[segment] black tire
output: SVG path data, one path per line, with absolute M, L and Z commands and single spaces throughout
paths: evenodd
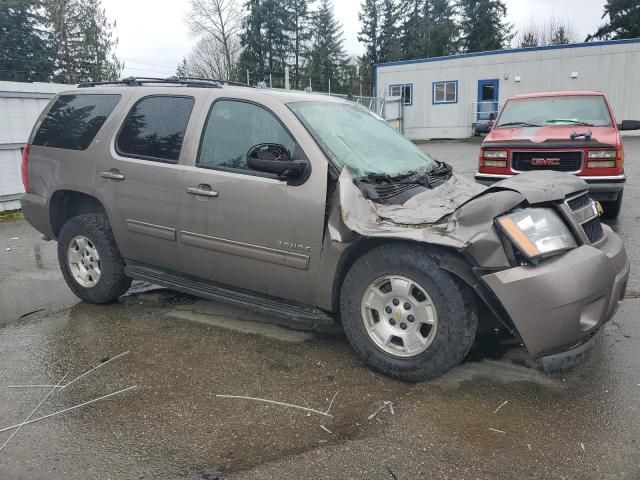
M 478 326 L 477 307 L 474 297 L 468 287 L 438 266 L 436 254 L 413 246 L 399 244 L 377 247 L 358 259 L 347 274 L 342 286 L 340 302 L 342 323 L 350 343 L 359 356 L 373 369 L 386 375 L 410 382 L 429 380 L 444 374 L 462 361 L 473 344 Z M 385 275 L 401 275 L 416 282 L 427 291 L 435 306 L 438 318 L 437 330 L 432 342 L 426 350 L 412 357 L 399 357 L 386 352 L 377 346 L 367 332 L 361 309 L 362 298 L 368 285 Z
M 605 201 L 601 202 L 603 209 L 603 217 L 607 219 L 614 219 L 618 218 L 621 210 L 623 198 L 623 192 L 621 191 L 618 196 L 617 200 L 613 201 Z
M 87 302 L 97 304 L 107 303 L 115 300 L 128 290 L 132 280 L 124 274 L 125 263 L 116 245 L 108 219 L 104 214 L 85 214 L 70 219 L 63 225 L 58 240 L 58 258 L 65 281 L 76 296 Z M 81 285 L 73 276 L 67 258 L 70 242 L 80 234 L 89 239 L 98 251 L 100 256 L 100 277 L 95 286 L 88 288 Z

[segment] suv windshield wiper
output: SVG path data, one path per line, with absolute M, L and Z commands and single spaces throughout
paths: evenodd
M 549 120 L 546 120 L 546 123 L 557 123 L 562 122 L 569 123 L 573 125 L 590 126 L 595 126 L 594 124 L 582 121 L 571 119 L 553 119 Z
M 394 175 L 375 172 L 368 172 L 363 176 L 358 179 L 370 183 L 379 183 L 383 182 L 395 185 L 422 185 L 428 188 L 432 188 L 434 184 L 434 179 L 442 179 L 450 176 L 452 172 L 452 167 L 445 163 L 438 161 L 436 167 L 430 171 L 420 170 L 409 171 Z
M 513 126 L 534 127 L 540 127 L 541 125 L 520 121 L 513 121 L 515 122 L 510 122 L 504 123 L 497 125 L 498 129 L 500 127 Z

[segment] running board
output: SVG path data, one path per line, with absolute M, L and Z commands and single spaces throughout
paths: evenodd
M 317 308 L 255 293 L 245 290 L 238 290 L 201 280 L 194 277 L 186 276 L 148 266 L 137 262 L 126 261 L 125 274 L 129 277 L 210 300 L 232 304 L 240 307 L 286 319 L 287 323 L 270 321 L 292 328 L 305 330 L 334 331 L 337 326 L 336 320 L 327 313 Z

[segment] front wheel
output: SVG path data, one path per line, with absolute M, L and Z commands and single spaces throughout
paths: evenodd
M 472 345 L 477 329 L 477 314 L 475 302 L 468 289 L 439 267 L 435 255 L 418 247 L 411 247 L 404 245 L 389 245 L 376 248 L 357 260 L 348 273 L 343 284 L 341 295 L 341 313 L 343 326 L 353 348 L 368 365 L 381 373 L 407 381 L 427 380 L 442 375 L 462 361 Z
M 116 245 L 107 217 L 103 214 L 86 214 L 72 218 L 63 225 L 58 240 L 58 257 L 61 269 L 66 282 L 75 295 L 86 302 L 99 304 L 113 301 L 126 292 L 130 286 L 132 280 L 124 274 L 125 263 Z

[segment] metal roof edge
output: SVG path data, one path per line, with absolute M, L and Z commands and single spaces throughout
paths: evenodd
M 406 60 L 385 63 L 375 64 L 374 67 L 379 68 L 412 64 L 429 63 L 475 57 L 489 56 L 515 53 L 567 49 L 591 47 L 625 44 L 631 44 L 640 43 L 640 38 L 632 39 L 610 40 L 593 42 L 586 42 L 570 44 L 520 48 L 467 53 L 447 56 L 427 58 L 422 59 Z

